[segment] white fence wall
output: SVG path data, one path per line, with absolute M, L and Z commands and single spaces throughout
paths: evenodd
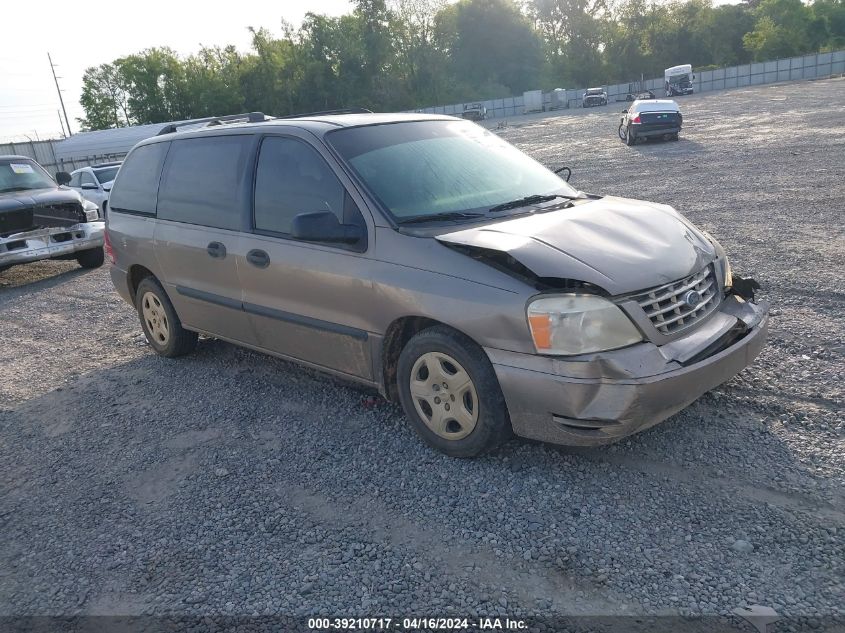
M 72 171 L 81 167 L 99 163 L 120 160 L 125 156 L 125 152 L 119 153 L 79 156 L 65 159 L 57 156 L 56 147 L 61 141 L 44 140 L 46 141 L 36 141 L 0 144 L 0 155 L 17 155 L 26 156 L 33 159 L 45 168 L 51 175 L 58 171 Z
M 693 81 L 695 92 L 705 92 L 795 80 L 823 78 L 845 74 L 845 50 L 835 52 L 812 54 L 796 57 L 729 67 L 706 71 L 693 71 L 696 77 Z M 503 118 L 523 114 L 523 96 L 519 96 L 481 101 L 477 101 L 418 109 L 417 112 L 460 116 L 466 104 L 481 103 L 486 107 L 488 118 Z M 606 86 L 609 102 L 624 101 L 631 87 L 629 83 Z M 644 88 L 652 91 L 658 96 L 664 96 L 664 77 L 645 79 Z M 581 107 L 581 98 L 586 88 L 566 89 L 570 107 Z M 551 93 L 544 93 L 544 103 L 547 109 L 551 103 Z

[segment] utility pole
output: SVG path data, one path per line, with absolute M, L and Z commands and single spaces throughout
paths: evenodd
M 48 58 L 59 98 L 67 129 L 68 136 L 72 135 L 70 126 L 69 121 L 59 86 L 57 77 L 55 71 L 55 67 L 53 63 L 49 51 L 48 53 Z
M 61 132 L 63 138 L 67 138 L 67 137 L 65 132 L 64 123 L 62 119 L 61 112 L 57 109 L 57 114 L 59 119 Z

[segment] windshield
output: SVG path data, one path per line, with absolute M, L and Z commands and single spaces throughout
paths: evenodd
M 588 89 L 586 92 L 587 95 L 599 95 L 603 94 L 603 90 L 601 89 Z
M 670 84 L 685 84 L 690 82 L 689 74 L 683 74 L 679 75 L 670 76 L 669 80 L 668 80 Z
M 0 162 L 0 193 L 5 192 L 31 190 L 49 188 L 56 188 L 56 184 L 43 168 L 35 162 L 25 159 L 11 159 Z
M 114 180 L 118 171 L 119 166 L 114 166 L 112 167 L 103 168 L 97 169 L 98 168 L 93 169 L 94 172 L 99 183 L 107 183 Z
M 562 194 L 568 196 L 578 196 L 577 192 L 556 175 L 502 139 L 474 123 L 444 120 L 386 124 L 342 129 L 329 133 L 326 138 L 364 182 L 371 192 L 397 220 L 448 213 L 483 211 L 505 202 L 532 195 Z

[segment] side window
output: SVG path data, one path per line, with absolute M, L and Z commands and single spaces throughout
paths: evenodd
M 80 185 L 86 184 L 97 185 L 92 175 L 88 172 L 80 172 Z
M 254 225 L 257 230 L 286 234 L 290 233 L 292 220 L 297 214 L 320 211 L 329 211 L 335 214 L 340 222 L 344 222 L 345 189 L 330 167 L 314 148 L 304 142 L 288 138 L 268 137 L 263 140 L 260 150 L 255 183 L 254 204 Z
M 71 187 L 79 188 L 81 184 L 81 171 L 72 175 L 70 182 L 68 186 Z
M 154 215 L 156 211 L 156 201 L 162 165 L 170 144 L 169 142 L 162 142 L 139 147 L 130 153 L 122 166 L 110 196 L 109 207 L 111 211 L 124 211 Z
M 241 229 L 241 211 L 243 207 L 241 188 L 248 158 L 251 136 L 227 135 L 223 136 L 177 140 L 172 142 L 159 193 L 158 218 L 200 225 L 228 229 Z

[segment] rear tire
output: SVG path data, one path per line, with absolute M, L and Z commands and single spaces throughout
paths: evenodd
M 635 135 L 634 135 L 631 130 L 629 125 L 626 129 L 625 142 L 627 146 L 632 146 L 636 144 L 636 139 Z
M 76 260 L 82 268 L 91 269 L 97 268 L 102 266 L 105 260 L 104 250 L 101 246 L 97 248 L 81 251 L 76 254 Z
M 170 358 L 181 356 L 190 353 L 196 347 L 198 336 L 196 332 L 189 331 L 184 329 L 167 295 L 162 287 L 154 277 L 146 277 L 139 284 L 136 292 L 135 299 L 136 306 L 144 333 L 152 349 L 159 355 Z
M 484 351 L 468 337 L 445 326 L 436 326 L 420 332 L 410 339 L 399 356 L 397 376 L 400 401 L 413 428 L 428 445 L 451 457 L 475 457 L 488 452 L 511 437 L 512 430 L 506 404 L 492 365 Z

